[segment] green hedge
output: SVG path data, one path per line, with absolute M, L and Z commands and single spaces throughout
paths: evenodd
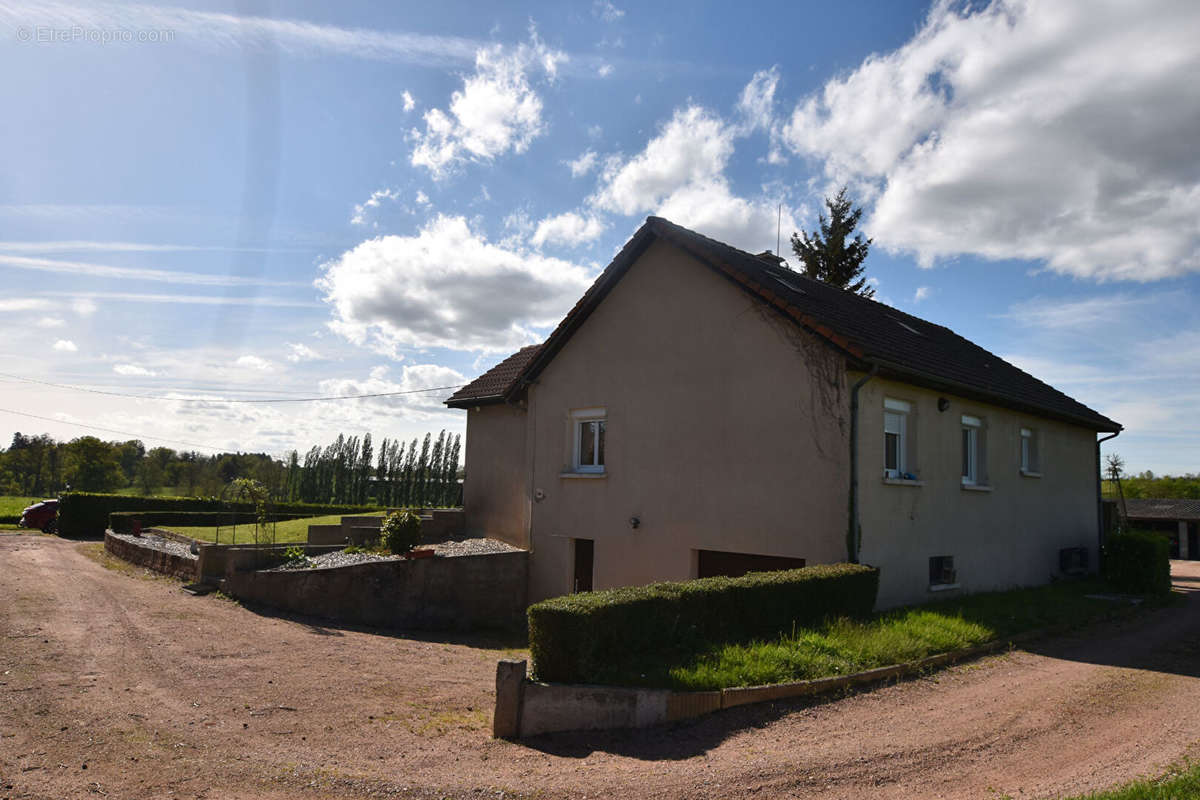
M 210 527 L 253 524 L 256 519 L 256 513 L 251 511 L 124 511 L 110 513 L 108 527 L 115 532 L 126 533 L 133 530 L 133 520 L 140 520 L 142 528 L 179 526 L 184 527 Z M 277 522 L 311 516 L 307 514 L 289 514 L 271 513 L 270 520 Z
M 1150 531 L 1134 530 L 1129 532 L 1108 536 L 1104 544 L 1103 577 L 1115 590 L 1128 593 L 1159 595 L 1170 593 L 1171 588 L 1170 565 L 1170 542 L 1165 534 Z
M 229 505 L 216 498 L 172 497 L 148 497 L 76 492 L 69 492 L 61 495 L 58 516 L 59 532 L 65 536 L 101 536 L 108 525 L 109 517 L 114 512 L 174 511 L 179 512 L 217 512 L 230 509 Z M 352 506 L 297 503 L 273 504 L 272 509 L 275 514 L 289 514 L 298 517 L 334 514 L 354 514 L 380 510 L 374 506 Z M 252 504 L 242 503 L 233 507 L 240 511 L 254 511 Z
M 738 578 L 715 577 L 681 582 L 669 582 L 575 594 L 545 600 L 528 608 L 529 639 L 534 674 L 538 680 L 574 683 L 603 683 L 611 676 L 621 673 L 626 662 L 647 657 L 688 653 L 703 645 L 771 638 L 839 616 L 862 617 L 872 613 L 880 580 L 878 568 L 836 563 L 785 571 L 754 573 Z

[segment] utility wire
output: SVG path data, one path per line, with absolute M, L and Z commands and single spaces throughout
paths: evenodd
M 19 381 L 94 394 L 125 398 L 174 402 L 196 400 L 236 404 L 295 403 L 351 400 L 406 395 L 438 391 L 444 391 L 461 388 L 463 385 L 436 387 L 421 389 L 336 396 L 289 398 L 225 399 L 173 397 L 124 393 L 46 381 L 0 372 L 1 376 Z
M 175 444 L 217 452 L 229 452 L 229 448 L 223 448 L 151 436 L 136 434 L 130 432 L 52 418 L 15 410 L 0 408 L 0 412 L 56 423 L 127 436 L 137 439 L 147 439 Z

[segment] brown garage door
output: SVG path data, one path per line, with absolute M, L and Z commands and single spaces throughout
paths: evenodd
M 773 571 L 799 568 L 805 566 L 805 559 L 719 551 L 699 550 L 698 555 L 698 574 L 699 578 L 718 576 L 738 577 L 751 572 Z

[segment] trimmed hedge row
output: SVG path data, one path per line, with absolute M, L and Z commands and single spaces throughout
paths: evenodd
M 1115 589 L 1125 593 L 1160 595 L 1169 593 L 1171 589 L 1170 564 L 1170 541 L 1165 534 L 1150 531 L 1133 530 L 1127 532 L 1108 536 L 1104 544 L 1103 579 Z
M 103 534 L 112 513 L 130 511 L 146 512 L 151 511 L 214 512 L 229 510 L 230 506 L 217 498 L 165 497 L 146 497 L 96 493 L 68 492 L 61 495 L 58 513 L 59 532 L 65 536 L 90 536 Z M 273 511 L 277 514 L 293 514 L 297 516 L 317 516 L 333 514 L 354 514 L 380 510 L 374 506 L 351 506 L 298 503 L 274 504 Z M 241 511 L 254 511 L 251 503 L 234 504 L 233 509 Z
M 870 614 L 875 604 L 879 578 L 879 569 L 862 565 L 836 564 L 773 572 L 753 573 L 737 578 L 716 577 L 680 582 L 667 582 L 568 595 L 539 602 L 528 608 L 529 641 L 535 678 L 542 681 L 574 683 L 604 683 L 609 676 L 620 674 L 623 662 L 657 656 L 683 655 L 705 645 L 771 638 L 839 616 L 862 617 Z
M 217 526 L 253 524 L 256 519 L 256 513 L 252 511 L 122 511 L 109 514 L 108 528 L 117 533 L 129 533 L 133 528 L 133 520 L 139 520 L 143 528 L 162 526 L 199 527 L 217 527 Z M 310 516 L 306 514 L 284 514 L 274 513 L 269 516 L 273 521 L 278 522 Z

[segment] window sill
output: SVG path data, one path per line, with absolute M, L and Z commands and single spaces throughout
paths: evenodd
M 1021 469 L 1020 473 L 1023 477 L 1038 478 L 1042 478 L 1042 473 L 1038 471 L 1033 471 Z
M 964 491 L 989 493 L 993 491 L 993 487 L 989 485 L 971 484 L 961 484 L 961 489 Z
M 577 472 L 569 471 L 560 473 L 559 477 L 566 479 L 605 479 L 607 476 L 607 472 Z
M 952 583 L 950 584 L 936 584 L 928 586 L 928 591 L 933 592 L 937 592 L 955 590 L 960 588 L 960 583 Z
M 895 486 L 921 487 L 925 485 L 925 482 L 921 480 L 912 480 L 908 479 L 883 477 L 883 484 Z

